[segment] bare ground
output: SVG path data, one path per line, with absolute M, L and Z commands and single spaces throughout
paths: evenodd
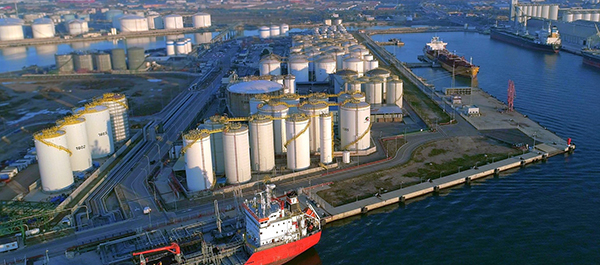
M 391 191 L 419 183 L 428 179 L 433 179 L 456 173 L 460 166 L 463 170 L 477 165 L 482 165 L 490 161 L 503 159 L 520 152 L 514 149 L 488 138 L 478 136 L 474 137 L 459 137 L 437 141 L 422 146 L 417 149 L 409 162 L 381 171 L 337 182 L 331 185 L 329 189 L 321 191 L 317 194 L 334 206 L 340 205 L 351 202 L 357 199 L 369 197 L 380 191 Z

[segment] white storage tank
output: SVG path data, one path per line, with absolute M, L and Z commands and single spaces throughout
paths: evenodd
M 315 68 L 315 79 L 317 82 L 321 82 L 328 81 L 329 79 L 329 75 L 335 73 L 336 69 L 336 60 L 330 56 L 324 56 L 320 58 L 316 61 Z
M 265 39 L 270 37 L 270 28 L 266 26 L 263 26 L 259 28 L 259 36 L 261 39 Z
M 120 28 L 121 32 L 135 32 L 148 31 L 149 29 L 148 22 L 147 18 L 139 16 L 133 15 L 126 15 L 119 18 Z
M 330 19 L 325 19 L 324 22 L 325 25 L 330 26 L 332 25 L 332 20 Z
M 362 60 L 358 58 L 354 58 L 350 57 L 350 58 L 345 59 L 343 63 L 343 68 L 346 69 L 352 70 L 357 72 L 357 76 L 362 76 L 364 72 L 364 64 Z
M 148 29 L 158 29 L 162 28 L 162 18 L 157 14 L 150 14 L 145 18 L 147 19 Z M 161 22 L 158 22 L 159 21 Z
M 250 144 L 252 168 L 253 171 L 264 172 L 270 171 L 275 167 L 273 127 L 273 121 L 270 116 L 260 114 L 252 116 L 249 122 L 250 138 Z
M 40 38 L 50 38 L 54 37 L 55 33 L 55 27 L 54 23 L 51 19 L 47 18 L 39 18 L 34 20 L 32 26 L 31 25 L 32 30 L 33 38 L 37 39 Z
M 548 5 L 543 5 L 542 8 L 542 12 L 541 17 L 547 19 L 549 19 L 550 15 L 550 6 Z
M 296 92 L 296 83 L 295 76 L 291 74 L 289 74 L 284 76 L 284 93 L 289 94 L 295 94 Z
M 542 18 L 542 14 L 543 6 L 539 5 L 538 6 L 537 5 L 535 9 L 536 13 L 536 17 L 538 18 Z
M 573 17 L 573 21 L 580 20 L 584 19 L 583 18 L 583 14 L 581 13 L 574 13 Z
M 270 37 L 279 37 L 280 33 L 280 26 L 276 25 L 272 25 L 270 28 Z
M 250 115 L 250 109 L 249 102 L 252 97 L 255 97 L 261 94 L 268 95 L 279 95 L 283 93 L 283 86 L 280 84 L 272 81 L 262 80 L 255 80 L 251 81 L 236 83 L 227 88 L 229 103 L 229 110 L 237 117 L 245 117 Z
M 89 32 L 88 23 L 89 22 L 85 21 L 76 19 L 68 22 L 68 30 L 70 35 L 78 35 L 83 34 Z
M 13 18 L 0 18 L 0 41 L 17 40 L 24 39 L 23 22 L 22 20 Z
M 59 128 L 66 133 L 67 142 L 67 146 L 72 153 L 70 157 L 70 163 L 72 171 L 84 171 L 92 167 L 92 160 L 90 148 L 88 145 L 88 139 L 86 127 L 86 122 L 84 118 L 78 118 L 74 116 L 69 116 L 56 122 Z
M 164 28 L 167 29 L 180 29 L 184 27 L 183 24 L 183 19 L 181 15 L 172 14 L 164 17 Z
M 181 55 L 182 54 L 187 54 L 186 44 L 184 39 L 179 39 L 176 43 L 175 41 L 176 53 Z
M 285 119 L 275 119 L 273 122 L 274 148 L 274 152 L 279 155 L 287 152 L 285 146 L 286 140 L 286 128 Z M 276 118 L 283 118 L 288 116 L 289 108 L 287 106 L 274 101 L 270 101 L 262 106 L 259 110 L 259 114 L 267 115 Z
M 281 62 L 276 56 L 271 54 L 272 55 L 265 56 L 260 60 L 259 65 L 259 71 L 261 76 L 270 75 L 281 75 Z
M 286 24 L 282 24 L 280 27 L 280 34 L 286 36 L 288 35 L 289 27 L 290 26 Z
M 340 137 L 341 139 L 340 144 L 341 150 L 364 150 L 370 148 L 370 104 L 363 102 L 349 102 L 341 106 L 340 111 Z
M 257 96 L 251 98 L 249 102 L 250 111 L 249 114 L 252 115 L 257 114 L 259 105 L 264 104 L 267 102 L 267 98 L 261 95 L 257 95 Z
M 248 126 L 237 123 L 227 125 L 223 132 L 223 145 L 225 160 L 225 173 L 228 183 L 233 184 L 245 183 L 251 180 L 250 146 L 249 143 L 249 133 Z
M 567 13 L 563 15 L 563 21 L 568 22 L 573 22 L 574 20 L 574 15 L 571 13 Z
M 365 95 L 366 93 L 366 102 L 370 104 L 382 104 L 382 100 L 383 100 L 382 96 L 383 90 L 381 84 L 372 80 L 363 84 Z
M 210 14 L 201 12 L 194 14 L 192 18 L 193 27 L 196 28 L 206 28 L 211 27 L 211 18 Z
M 291 170 L 300 170 L 307 169 L 310 165 L 310 160 L 309 131 L 308 133 L 310 119 L 304 114 L 291 114 L 286 121 L 286 134 L 287 142 L 286 140 L 287 156 L 287 167 Z
M 212 154 L 211 150 L 210 135 L 206 131 L 192 130 L 183 135 L 183 139 L 185 151 L 185 166 L 187 187 L 189 191 L 194 192 L 212 188 L 215 183 L 215 176 L 213 170 Z
M 322 114 L 319 116 L 320 130 L 320 147 L 321 145 L 320 154 L 320 162 L 324 164 L 330 164 L 333 160 L 333 122 L 331 114 Z
M 70 159 L 71 151 L 68 149 L 66 133 L 58 128 L 53 127 L 34 134 L 34 139 L 38 160 L 41 182 L 43 191 L 50 192 L 54 192 L 63 190 L 71 186 L 74 182 L 73 174 L 70 163 Z
M 114 153 L 114 148 L 112 124 L 109 109 L 103 105 L 90 105 L 79 111 L 76 111 L 76 114 L 84 118 L 87 132 L 88 144 L 91 154 L 92 159 L 94 159 L 106 157 Z
M 109 108 L 110 117 L 112 122 L 113 139 L 114 143 L 118 143 L 127 140 L 130 136 L 130 132 L 128 114 L 128 106 L 127 99 L 124 94 L 114 93 L 104 93 L 102 100 L 102 104 Z
M 309 82 L 309 61 L 303 56 L 295 56 L 289 59 L 289 73 L 295 76 L 296 78 L 296 82 L 299 83 L 305 83 Z
M 166 51 L 168 56 L 172 56 L 175 55 L 175 42 L 171 40 L 167 40 L 169 41 L 166 41 Z
M 591 21 L 591 13 L 589 12 L 585 12 L 584 14 L 583 12 L 583 17 L 582 19 L 586 21 Z
M 391 105 L 396 105 L 402 108 L 403 90 L 403 81 L 399 80 L 397 76 L 394 76 L 390 79 L 388 79 L 387 87 L 387 91 L 386 104 Z
M 549 15 L 549 19 L 554 20 L 558 20 L 559 5 L 552 5 L 550 6 Z
M 598 22 L 600 22 L 600 12 L 599 14 L 600 10 L 599 12 L 596 12 L 591 15 L 591 21 Z
M 223 135 L 222 131 L 217 133 L 213 133 L 210 138 L 212 157 L 212 161 L 215 174 L 220 175 L 225 174 L 225 158 L 223 148 Z M 209 130 L 215 130 L 222 129 L 228 123 L 223 116 L 212 116 L 204 122 L 204 127 Z
M 335 74 L 333 75 L 334 79 L 334 93 L 338 93 L 345 89 L 346 85 L 345 85 L 347 81 L 357 76 L 357 72 L 356 71 L 348 70 L 337 70 Z
M 362 84 L 363 84 L 361 80 L 354 78 L 353 78 L 346 81 L 346 91 L 349 92 L 361 92 L 362 90 Z
M 309 130 L 309 136 L 310 152 L 315 153 L 320 151 L 320 136 L 321 134 L 320 129 L 319 114 L 329 114 L 329 106 L 325 102 L 319 101 L 313 101 L 302 105 L 299 109 L 301 113 L 305 114 L 311 119 Z

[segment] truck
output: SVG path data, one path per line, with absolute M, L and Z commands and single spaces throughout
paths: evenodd
M 150 214 L 151 210 L 151 208 L 147 206 L 145 208 L 144 206 L 143 213 L 146 214 Z

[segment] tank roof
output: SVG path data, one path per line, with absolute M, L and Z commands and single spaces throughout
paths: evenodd
M 166 16 L 164 17 L 183 17 L 181 15 L 175 14 L 171 14 Z
M 254 123 L 267 123 L 272 121 L 272 117 L 267 115 L 261 114 L 254 114 L 256 115 L 252 115 L 249 121 L 249 122 Z
M 346 58 L 345 62 L 362 62 L 363 60 L 358 58 L 352 57 L 347 59 Z
M 182 135 L 183 139 L 192 141 L 197 140 L 203 139 L 210 136 L 210 135 L 206 130 L 202 130 L 196 129 L 195 130 L 191 130 L 184 134 Z
M 232 85 L 227 88 L 229 92 L 235 93 L 248 94 L 257 94 L 268 93 L 278 91 L 282 89 L 282 85 L 278 83 L 272 81 L 262 80 L 254 80 L 252 81 L 242 82 Z
M 336 72 L 336 75 L 343 76 L 347 76 L 356 75 L 359 73 L 353 70 L 347 69 L 343 69 L 341 70 Z
M 237 123 L 231 123 L 225 127 L 224 132 L 229 133 L 234 133 L 248 131 L 248 126 L 244 124 L 239 123 L 235 122 Z
M 208 13 L 203 12 L 199 12 L 193 15 L 196 15 L 194 16 L 199 15 L 203 15 L 201 16 L 207 15 L 211 15 Z
M 288 110 L 289 108 L 289 107 L 283 104 L 277 104 L 281 102 L 277 101 L 270 101 L 262 106 L 260 109 L 264 111 L 281 111 Z
M 54 24 L 52 20 L 53 19 L 47 18 L 38 18 L 34 20 L 33 23 L 34 24 L 38 25 L 39 24 Z
M 310 118 L 308 116 L 302 113 L 296 113 L 289 115 L 287 118 L 288 121 L 299 122 L 306 121 Z
M 370 106 L 369 104 L 365 102 L 355 101 L 350 101 L 352 102 L 348 102 L 342 106 L 342 108 L 353 109 L 370 108 Z
M 75 19 L 68 21 L 68 24 L 73 24 L 77 23 L 78 24 L 82 24 L 87 23 L 86 21 L 78 19 Z
M 66 132 L 62 130 L 58 130 L 60 129 L 57 127 L 49 127 L 51 128 L 44 129 L 40 131 L 35 133 L 33 137 L 37 140 L 55 138 L 64 135 Z
M 370 70 L 366 72 L 368 75 L 383 75 L 390 74 L 390 71 L 386 69 L 382 68 L 376 68 L 371 70 Z
M 0 26 L 9 25 L 23 25 L 23 20 L 15 18 L 0 18 Z
M 77 124 L 85 122 L 85 119 L 83 118 L 78 117 L 74 116 L 67 116 L 62 119 L 63 120 L 59 120 L 56 122 L 59 126 L 63 126 Z
M 313 101 L 309 101 L 303 104 L 302 104 L 300 108 L 304 110 L 315 110 L 328 108 L 328 105 L 322 100 L 317 100 Z
M 125 96 L 124 94 L 114 93 L 104 93 L 102 99 L 105 101 L 117 101 L 122 99 L 126 97 Z
M 124 15 L 119 18 L 119 20 L 132 20 L 137 19 L 135 20 L 140 19 L 146 19 L 146 18 L 141 16 L 135 15 Z

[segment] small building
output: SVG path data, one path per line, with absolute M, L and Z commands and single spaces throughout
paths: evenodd
M 465 106 L 464 109 L 464 113 L 469 116 L 480 116 L 480 109 L 476 105 L 473 105 L 469 106 Z
M 375 104 L 371 106 L 371 112 L 370 114 L 371 118 L 371 122 L 401 122 L 403 117 L 403 113 L 401 108 L 396 105 L 387 105 Z

